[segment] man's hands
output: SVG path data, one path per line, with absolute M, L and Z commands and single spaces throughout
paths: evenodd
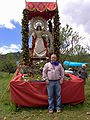
M 59 80 L 60 84 L 63 84 L 63 81 L 61 80 Z
M 46 80 L 46 84 L 49 85 L 49 80 Z M 60 84 L 63 84 L 63 81 L 61 80 L 59 80 Z
M 49 80 L 46 80 L 46 84 L 49 85 Z

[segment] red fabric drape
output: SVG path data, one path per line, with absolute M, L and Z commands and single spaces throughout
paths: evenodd
M 38 16 L 42 17 L 47 20 L 52 18 L 55 14 L 56 4 L 56 2 L 26 2 L 26 9 L 30 10 L 29 11 L 29 20 L 30 20 L 34 17 L 38 17 Z
M 31 11 L 36 11 L 34 10 L 42 12 L 45 11 L 49 10 L 50 11 L 54 11 L 56 8 L 56 2 L 26 2 L 26 8 Z
M 49 51 L 47 47 L 47 41 L 44 37 L 43 42 L 44 42 L 44 46 L 46 49 L 46 56 L 49 57 Z
M 47 93 L 46 84 L 45 82 L 25 82 L 21 80 L 22 75 L 20 74 L 18 75 L 14 78 L 14 79 L 10 81 L 10 90 L 11 102 L 14 103 L 19 106 L 25 106 L 29 107 L 42 106 L 48 106 L 48 97 Z M 66 81 L 68 80 L 64 80 L 64 82 L 61 87 L 61 103 L 64 104 L 68 104 L 66 103 L 72 104 L 74 105 L 79 103 L 84 102 L 85 99 L 84 94 L 84 81 L 80 78 L 77 77 L 73 75 L 70 75 L 71 79 L 72 80 Z
M 33 57 L 34 47 L 35 49 L 35 44 L 36 38 L 35 40 L 33 35 L 32 38 L 32 45 L 30 57 L 30 62 L 31 60 L 31 58 Z

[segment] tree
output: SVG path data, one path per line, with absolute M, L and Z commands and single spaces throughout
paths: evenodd
M 14 73 L 16 69 L 16 63 L 19 59 L 20 61 L 20 53 L 19 52 L 17 53 L 10 53 L 6 54 L 4 59 L 0 60 L 0 71 L 8 72 L 10 75 L 10 73 Z
M 61 28 L 60 31 L 60 40 L 61 42 L 60 49 L 62 61 L 64 61 L 68 56 L 72 56 L 76 55 L 85 54 L 87 53 L 85 49 L 80 45 L 79 44 L 79 40 L 83 39 L 82 38 L 81 35 L 80 37 L 78 32 L 73 32 L 73 30 L 70 26 L 66 24 L 66 27 Z

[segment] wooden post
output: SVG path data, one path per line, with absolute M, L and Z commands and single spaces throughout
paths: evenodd
M 25 9 L 26 7 L 26 0 L 25 1 Z
M 58 7 L 57 0 L 56 1 L 56 10 Z

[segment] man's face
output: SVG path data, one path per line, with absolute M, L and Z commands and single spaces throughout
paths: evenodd
M 57 58 L 55 54 L 52 54 L 51 57 L 51 61 L 54 63 L 57 59 Z
M 85 69 L 85 66 L 81 67 L 84 69 Z

